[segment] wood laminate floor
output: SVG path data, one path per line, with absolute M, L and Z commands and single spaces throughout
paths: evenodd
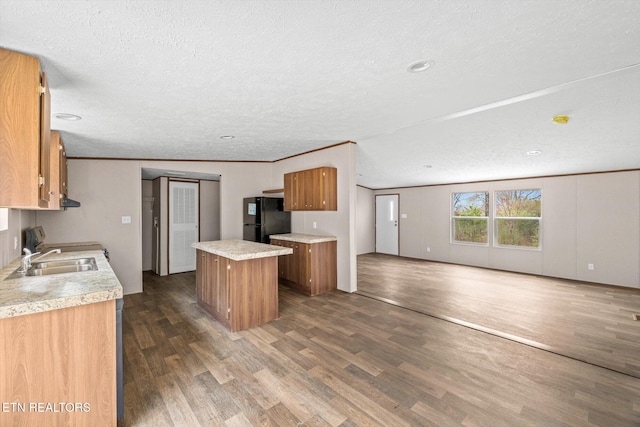
M 380 254 L 366 254 L 358 257 L 358 292 L 424 313 L 470 326 L 583 361 L 616 370 L 640 378 L 640 321 L 634 320 L 634 314 L 640 314 L 640 290 L 560 279 L 398 257 Z
M 194 272 L 162 277 L 144 273 L 144 293 L 125 296 L 123 331 L 125 366 L 125 417 L 120 426 L 490 426 L 640 426 L 640 379 L 547 352 L 359 295 L 336 292 L 314 297 L 306 297 L 280 288 L 280 318 L 263 326 L 231 334 L 196 306 Z

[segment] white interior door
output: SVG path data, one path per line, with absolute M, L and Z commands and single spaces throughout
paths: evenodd
M 376 195 L 376 252 L 394 255 L 399 255 L 398 208 L 399 195 Z
M 198 183 L 191 182 L 169 181 L 169 274 L 196 270 L 196 253 L 195 249 L 191 247 L 191 243 L 199 241 L 198 225 L 199 217 L 199 187 Z

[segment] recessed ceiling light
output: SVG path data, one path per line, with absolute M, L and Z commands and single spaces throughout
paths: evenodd
M 564 124 L 568 123 L 569 119 L 569 117 L 565 115 L 558 115 L 554 117 L 553 117 L 552 121 L 557 124 Z
M 57 113 L 56 112 L 55 117 L 62 120 L 71 121 L 78 121 L 82 119 L 82 117 L 74 114 L 66 113 Z
M 236 138 L 232 135 L 224 135 L 219 137 L 221 139 L 223 139 L 228 140 Z
M 416 73 L 424 71 L 430 68 L 435 65 L 435 61 L 431 60 L 421 60 L 415 62 L 411 64 L 407 67 L 407 71 L 412 73 Z
M 530 150 L 532 151 L 527 151 L 526 154 L 530 156 L 535 156 L 540 154 L 543 152 L 540 150 Z

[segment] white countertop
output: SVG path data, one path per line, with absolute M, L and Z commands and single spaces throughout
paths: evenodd
M 273 239 L 298 242 L 299 243 L 305 243 L 309 244 L 336 241 L 338 237 L 332 236 L 315 235 L 292 233 L 287 234 L 270 235 L 270 239 Z
M 53 253 L 40 258 L 36 255 L 33 262 L 38 261 L 94 257 L 99 270 L 91 271 L 56 274 L 45 276 L 27 276 L 14 279 L 4 280 L 20 266 L 20 257 L 13 261 L 0 271 L 0 318 L 12 317 L 100 302 L 108 300 L 122 298 L 123 293 L 121 285 L 101 250 Z
M 290 248 L 285 248 L 278 246 L 242 240 L 217 240 L 219 241 L 197 242 L 193 243 L 192 247 L 237 261 L 260 258 L 292 254 L 293 250 Z

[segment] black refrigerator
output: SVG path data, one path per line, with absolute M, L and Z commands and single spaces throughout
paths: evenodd
M 243 240 L 265 243 L 270 243 L 269 236 L 275 234 L 283 234 L 291 232 L 291 213 L 284 211 L 284 198 L 262 197 L 243 198 Z

